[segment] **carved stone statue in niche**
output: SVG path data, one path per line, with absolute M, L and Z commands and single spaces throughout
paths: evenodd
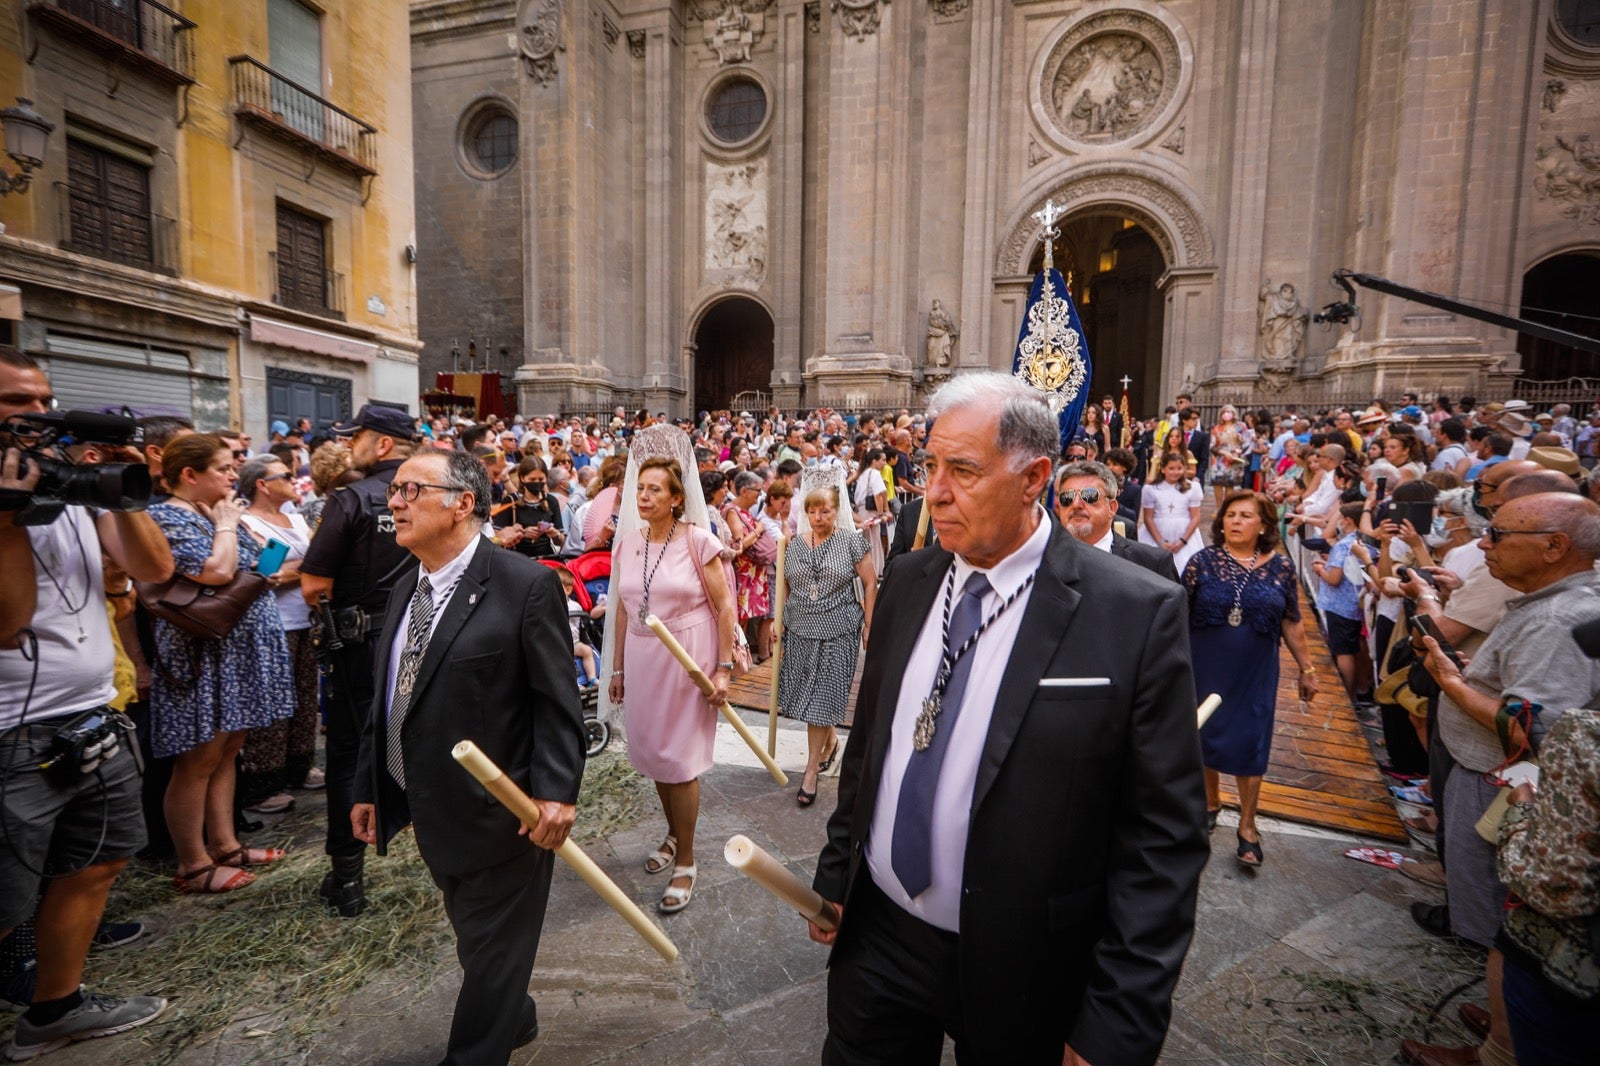
M 1112 139 L 1133 133 L 1151 114 L 1160 100 L 1166 75 L 1157 52 L 1142 38 L 1125 33 L 1105 33 L 1086 39 L 1072 50 L 1058 69 L 1051 92 L 1052 103 L 1064 129 L 1085 140 Z
M 1296 370 L 1299 351 L 1308 321 L 1308 311 L 1299 299 L 1295 287 L 1287 282 L 1275 288 L 1267 278 L 1258 295 L 1258 332 L 1262 339 L 1263 359 L 1260 374 L 1260 384 L 1270 392 L 1280 392 L 1290 384 Z
M 928 318 L 928 325 L 926 345 L 926 366 L 941 368 L 950 366 L 953 348 L 960 334 L 959 329 L 950 315 L 943 309 L 941 300 L 935 298 L 932 303 Z

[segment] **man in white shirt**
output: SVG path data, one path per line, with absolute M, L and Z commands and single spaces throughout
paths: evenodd
M 885 577 L 840 785 L 814 884 L 823 897 L 843 904 L 842 922 L 833 934 L 811 926 L 812 939 L 832 945 L 825 1065 L 939 1063 L 945 1034 L 954 1037 L 958 1059 L 993 1063 L 1154 1064 L 1170 1019 L 1170 999 L 1192 931 L 1198 876 L 1208 854 L 1203 823 L 1204 799 L 1182 587 L 1077 543 L 1040 506 L 1058 444 L 1056 420 L 1033 391 L 1007 374 L 955 378 L 933 398 L 938 419 L 928 441 L 925 498 L 940 544 L 895 558 Z
M 36 1056 L 78 1040 L 120 1033 L 155 1019 L 167 1006 L 159 997 L 114 998 L 81 989 L 85 959 L 112 886 L 124 865 L 146 842 L 131 724 L 118 735 L 120 717 L 106 705 L 113 697 L 114 646 L 108 618 L 101 552 L 139 581 L 165 581 L 174 571 L 170 549 L 158 526 L 144 513 L 99 513 L 72 505 L 46 525 L 19 526 L 14 520 L 40 482 L 39 468 L 0 429 L 0 569 L 6 580 L 0 599 L 0 776 L 5 780 L 4 845 L 0 847 L 0 939 L 33 916 L 38 959 L 32 1004 L 19 1021 L 5 1057 L 17 1060 Z M 53 402 L 51 384 L 35 362 L 16 348 L 0 345 L 0 418 L 49 412 Z M 57 742 L 71 727 L 118 741 L 119 752 L 88 771 L 72 756 L 56 762 Z M 100 458 L 139 464 L 140 454 L 127 448 L 126 455 L 101 454 Z

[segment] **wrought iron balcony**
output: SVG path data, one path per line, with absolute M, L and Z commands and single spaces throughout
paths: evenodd
M 65 250 L 175 276 L 178 272 L 176 221 L 170 217 L 136 211 L 73 190 L 67 182 L 55 182 L 54 186 L 57 197 L 60 247 Z
M 190 84 L 194 83 L 192 33 L 197 24 L 154 0 L 32 0 L 28 8 L 29 15 L 51 26 L 85 46 L 119 60 L 130 61 L 151 75 L 174 83 Z
M 230 57 L 235 110 L 240 119 L 257 125 L 268 132 L 313 149 L 331 161 L 363 175 L 376 174 L 376 128 L 276 72 L 250 56 Z
M 344 280 L 342 273 L 329 270 L 311 270 L 286 261 L 281 262 L 277 251 L 268 251 L 269 273 L 273 283 L 272 302 L 286 308 L 341 320 L 345 319 Z

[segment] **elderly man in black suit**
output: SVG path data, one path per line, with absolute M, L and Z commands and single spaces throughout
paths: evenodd
M 927 501 L 940 546 L 898 558 L 886 571 L 834 812 L 814 883 L 821 895 L 844 906 L 835 934 L 810 926 L 812 939 L 832 944 L 825 1065 L 937 1063 L 948 1033 L 962 1062 L 1019 1066 L 1145 1066 L 1156 1061 L 1170 1021 L 1171 998 L 1192 933 L 1198 878 L 1207 856 L 1202 778 L 1183 588 L 1082 544 L 1050 520 L 1039 501 L 1050 481 L 1057 422 L 1033 391 L 1007 374 L 972 374 L 947 383 L 933 400 L 940 415 L 927 445 Z
M 351 822 L 354 835 L 380 849 L 405 825 L 413 822 L 421 855 L 443 893 L 464 974 L 444 1063 L 500 1066 L 537 1034 L 537 1015 L 528 988 L 551 882 L 554 854 L 571 830 L 584 763 L 584 737 L 563 588 L 552 571 L 481 536 L 489 509 L 489 483 L 482 464 L 466 452 L 429 450 L 405 461 L 388 487 L 397 541 L 421 561 L 392 590 L 375 659 L 375 697 L 363 736 Z M 463 738 L 474 741 L 539 807 L 541 819 L 530 831 L 453 761 L 450 749 Z
M 1057 474 L 1055 509 L 1062 526 L 1080 542 L 1145 568 L 1174 582 L 1179 580 L 1172 553 L 1150 545 L 1141 544 L 1117 533 L 1112 525 L 1118 510 L 1115 473 L 1099 462 L 1084 461 L 1066 464 Z

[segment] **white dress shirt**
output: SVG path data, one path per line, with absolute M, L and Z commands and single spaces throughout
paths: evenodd
M 1023 593 L 985 632 L 968 654 L 973 659 L 959 715 L 955 721 L 935 791 L 931 853 L 932 883 L 920 896 L 910 899 L 891 866 L 891 845 L 901 786 L 913 748 L 912 739 L 923 700 L 931 693 L 941 658 L 945 585 L 948 573 L 905 667 L 865 854 L 874 881 L 887 896 L 912 915 L 945 930 L 959 932 L 959 914 L 973 791 L 1000 685 L 1033 590 Z M 1037 529 L 1021 547 L 985 572 L 992 588 L 982 600 L 981 611 L 985 620 L 1040 567 L 1053 526 L 1040 507 Z M 954 600 L 975 568 L 958 554 L 954 562 Z M 940 719 L 940 728 L 951 728 L 947 711 Z
M 481 543 L 481 537 L 474 537 L 463 551 L 437 571 L 431 572 L 422 565 L 418 579 L 425 575 L 430 582 L 433 611 L 429 632 L 430 638 L 439 623 L 445 607 Z M 410 600 L 407 599 L 391 645 L 388 667 L 385 709 L 391 708 L 400 661 L 405 648 L 410 624 Z
M 1115 528 L 1109 528 L 1103 537 L 1102 537 L 1091 546 L 1097 549 L 1109 553 L 1111 552 L 1114 540 Z

